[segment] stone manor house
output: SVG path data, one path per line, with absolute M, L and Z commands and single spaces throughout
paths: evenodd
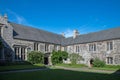
M 0 39 L 2 42 L 4 46 L 5 47 L 0 48 L 0 60 L 9 60 L 7 59 L 14 61 L 22 61 L 27 60 L 27 52 L 32 51 L 40 51 L 44 53 L 45 57 L 45 64 L 51 64 L 50 58 L 52 50 L 59 50 L 66 51 L 70 54 L 73 53 L 81 55 L 84 59 L 85 60 L 79 61 L 78 62 L 78 63 L 91 64 L 92 61 L 97 57 L 106 62 L 106 64 L 113 64 L 115 65 L 120 64 L 120 27 L 115 28 L 101 31 L 97 32 L 90 33 L 86 34 L 78 34 L 80 33 L 76 30 L 73 31 L 73 36 L 68 38 L 65 38 L 64 35 L 52 33 L 50 32 L 38 29 L 37 29 L 23 25 L 14 23 L 13 22 L 9 22 L 8 19 L 7 15 L 3 15 L 5 16 L 0 16 Z M 69 63 L 69 58 L 68 61 Z

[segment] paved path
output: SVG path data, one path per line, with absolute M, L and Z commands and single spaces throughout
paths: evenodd
M 55 66 L 56 68 L 68 70 L 80 71 L 87 72 L 91 72 L 104 73 L 109 73 L 110 74 L 115 72 L 116 71 L 111 71 L 103 70 L 99 70 L 87 68 L 70 68 L 59 66 Z
M 45 70 L 49 70 L 49 68 L 44 68 L 46 69 L 33 69 L 21 70 L 9 71 L 0 72 L 0 74 L 6 73 L 10 73 L 21 72 L 27 72 L 38 71 Z

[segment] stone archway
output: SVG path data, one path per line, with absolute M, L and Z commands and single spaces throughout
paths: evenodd
M 90 67 L 93 67 L 93 61 L 95 60 L 91 59 L 90 58 L 89 64 L 90 62 Z
M 50 56 L 50 53 L 45 53 L 44 56 L 44 63 L 45 65 L 49 65 L 50 63 L 50 58 L 49 60 Z

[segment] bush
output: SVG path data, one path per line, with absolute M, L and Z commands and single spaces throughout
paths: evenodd
M 43 53 L 35 51 L 30 51 L 32 52 L 28 53 L 28 61 L 32 63 L 33 64 L 42 63 L 43 65 L 44 57 Z
M 68 57 L 68 53 L 64 51 L 53 51 L 52 54 L 51 58 L 52 62 L 53 65 L 58 64 L 59 64 L 63 63 L 63 59 L 67 59 Z
M 78 55 L 80 54 L 73 53 L 69 55 L 70 60 L 72 64 L 76 64 L 77 62 L 78 61 L 83 60 L 82 56 Z
M 100 58 L 95 58 L 95 60 L 93 62 L 93 67 L 104 67 L 105 66 L 105 62 L 99 59 Z

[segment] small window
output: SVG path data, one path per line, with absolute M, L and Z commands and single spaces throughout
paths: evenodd
M 113 42 L 107 42 L 107 51 L 113 50 Z
M 38 43 L 34 43 L 34 50 L 37 51 L 38 51 Z
M 80 51 L 80 46 L 76 46 L 76 53 L 79 53 Z
M 49 45 L 47 44 L 45 44 L 45 51 L 49 51 L 49 47 L 48 49 Z
M 19 53 L 20 55 L 20 47 L 14 47 L 15 55 L 15 60 L 19 60 L 20 58 Z
M 107 64 L 113 64 L 113 57 L 107 57 Z
M 89 44 L 89 51 L 96 51 L 96 44 Z

